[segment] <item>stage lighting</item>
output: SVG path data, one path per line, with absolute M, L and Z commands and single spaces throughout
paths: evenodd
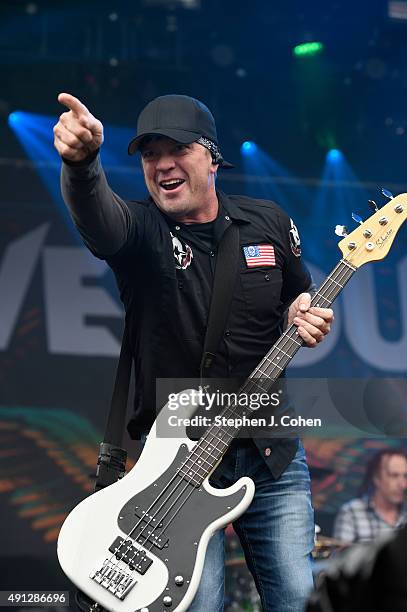
M 331 149 L 327 154 L 327 157 L 328 161 L 333 162 L 339 161 L 343 156 L 340 150 L 333 148 L 335 149 Z
M 311 56 L 315 55 L 319 53 L 323 50 L 323 43 L 315 41 L 313 42 L 309 42 L 303 43 L 298 45 L 293 48 L 293 56 Z
M 241 146 L 241 152 L 244 154 L 252 154 L 256 152 L 257 150 L 257 146 L 254 142 L 250 141 L 245 141 Z
M 22 118 L 22 113 L 18 111 L 13 111 L 15 112 L 10 113 L 8 117 L 8 123 L 10 127 L 15 126 L 21 122 Z

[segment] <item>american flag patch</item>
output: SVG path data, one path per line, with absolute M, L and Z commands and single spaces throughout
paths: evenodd
M 243 250 L 247 266 L 247 267 L 266 266 L 273 266 L 276 264 L 275 257 L 274 246 L 267 244 L 262 245 L 244 246 Z

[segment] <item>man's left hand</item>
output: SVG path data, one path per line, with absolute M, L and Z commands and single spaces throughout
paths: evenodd
M 334 317 L 333 310 L 329 308 L 310 307 L 311 297 L 310 293 L 301 293 L 289 307 L 288 316 L 288 325 L 292 323 L 298 327 L 298 332 L 308 347 L 314 347 L 323 340 L 325 336 L 329 333 Z

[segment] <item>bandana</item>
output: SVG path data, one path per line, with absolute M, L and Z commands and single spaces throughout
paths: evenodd
M 218 164 L 222 165 L 223 159 L 223 158 L 217 145 L 217 144 L 205 137 L 200 137 L 196 142 L 200 144 L 209 150 L 211 154 L 212 158 L 214 164 Z

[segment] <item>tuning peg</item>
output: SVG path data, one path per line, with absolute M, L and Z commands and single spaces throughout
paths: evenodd
M 368 200 L 369 207 L 375 212 L 379 211 L 378 210 L 378 207 L 375 201 L 373 200 Z
M 393 195 L 390 191 L 382 187 L 381 192 L 384 196 L 390 200 L 393 199 L 394 196 Z
M 348 234 L 349 233 L 347 228 L 345 226 L 341 225 L 336 225 L 335 230 L 335 234 L 342 237 L 346 237 Z
M 362 218 L 358 215 L 352 212 L 352 219 L 356 222 L 362 224 L 363 222 Z

